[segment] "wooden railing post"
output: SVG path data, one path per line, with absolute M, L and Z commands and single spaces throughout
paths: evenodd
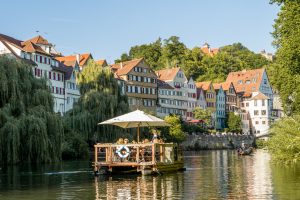
M 155 143 L 153 143 L 152 146 L 152 164 L 156 163 L 155 162 Z
M 98 148 L 96 144 L 94 147 L 95 148 L 95 152 L 94 159 L 95 159 L 94 164 L 94 171 L 97 171 L 98 159 Z
M 136 162 L 139 163 L 139 160 L 140 148 L 141 147 L 137 146 L 136 158 Z
M 164 154 L 163 149 L 164 149 L 162 144 L 160 144 L 160 162 L 163 162 L 164 156 L 163 158 Z

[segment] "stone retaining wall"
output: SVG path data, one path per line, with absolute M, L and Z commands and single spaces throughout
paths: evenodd
M 195 135 L 188 135 L 186 139 L 182 144 L 183 148 L 186 150 L 203 150 L 224 149 L 234 149 L 240 146 L 242 146 L 241 145 L 243 141 L 245 145 L 249 146 L 253 146 L 253 145 L 255 141 L 255 137 L 252 135 L 235 135 L 231 134 L 219 135 L 197 135 L 193 134 Z

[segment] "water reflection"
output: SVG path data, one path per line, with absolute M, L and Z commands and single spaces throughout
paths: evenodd
M 200 152 L 187 152 L 185 156 L 185 165 L 187 170 L 183 172 L 153 176 L 140 176 L 136 175 L 118 176 L 101 176 L 97 178 L 93 177 L 89 162 L 65 162 L 57 165 L 41 166 L 34 167 L 30 166 L 24 166 L 12 167 L 0 170 L 0 200 L 13 199 L 96 199 L 205 199 L 299 199 L 300 195 L 300 166 L 286 167 L 271 164 L 269 153 L 262 151 L 256 151 L 254 155 L 242 157 L 237 155 L 235 151 L 202 151 Z
M 101 199 L 156 199 L 182 199 L 184 194 L 183 189 L 183 180 L 184 172 L 179 172 L 181 173 L 170 174 L 166 176 L 129 176 L 113 177 L 109 177 L 106 181 L 99 179 L 95 179 L 96 200 Z

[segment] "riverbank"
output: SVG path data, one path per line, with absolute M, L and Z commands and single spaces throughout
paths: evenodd
M 253 146 L 255 143 L 255 137 L 251 135 L 233 135 L 228 134 L 222 135 L 223 134 L 217 135 L 212 135 L 188 135 L 185 140 L 182 144 L 184 150 L 208 150 L 229 149 L 234 149 L 242 145 L 242 143 L 243 143 L 248 146 Z

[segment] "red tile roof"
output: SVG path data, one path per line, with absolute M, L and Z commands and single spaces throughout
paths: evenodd
M 90 59 L 91 58 L 92 60 L 92 55 L 90 53 L 86 53 L 84 54 L 80 54 L 80 57 L 79 66 L 83 67 L 83 66 L 87 64 L 88 59 Z M 67 63 L 75 62 L 76 60 L 76 55 L 69 55 L 71 56 L 57 57 L 55 58 L 61 62 L 69 62 Z
M 22 45 L 22 49 L 26 52 L 34 53 L 35 52 L 43 54 L 51 56 L 49 55 L 51 54 L 49 54 L 45 51 L 39 46 L 35 44 L 30 41 L 25 41 L 21 43 Z
M 112 65 L 111 66 L 112 71 L 116 72 L 118 76 L 127 74 L 136 66 L 142 61 L 143 61 L 143 58 L 138 58 L 140 59 L 136 59 L 129 61 L 118 63 L 116 63 Z
M 211 83 L 211 81 L 206 81 L 208 82 L 199 82 L 195 83 L 197 88 L 201 88 L 205 91 L 209 90 Z
M 219 51 L 219 48 L 210 48 L 209 44 L 205 43 L 201 48 L 202 52 L 207 55 L 212 56 L 216 55 Z
M 31 41 L 32 43 L 37 44 L 49 45 L 49 43 L 46 39 L 39 35 L 35 37 L 28 40 L 26 41 Z
M 173 80 L 176 77 L 177 73 L 182 69 L 179 67 L 176 68 L 166 69 L 155 71 L 155 72 L 158 77 L 158 79 L 165 81 Z
M 253 92 L 259 91 L 259 88 L 262 81 L 263 75 L 263 74 L 265 70 L 264 68 L 260 68 L 262 69 L 246 70 L 235 72 L 233 72 L 229 73 L 228 78 L 227 76 L 226 82 L 232 82 L 234 86 L 237 93 L 244 92 L 252 93 Z
M 94 61 L 96 62 L 96 63 L 102 66 L 107 66 L 107 63 L 105 59 L 101 60 Z
M 218 83 L 214 83 L 213 86 L 215 90 L 219 90 L 221 88 L 222 84 Z

